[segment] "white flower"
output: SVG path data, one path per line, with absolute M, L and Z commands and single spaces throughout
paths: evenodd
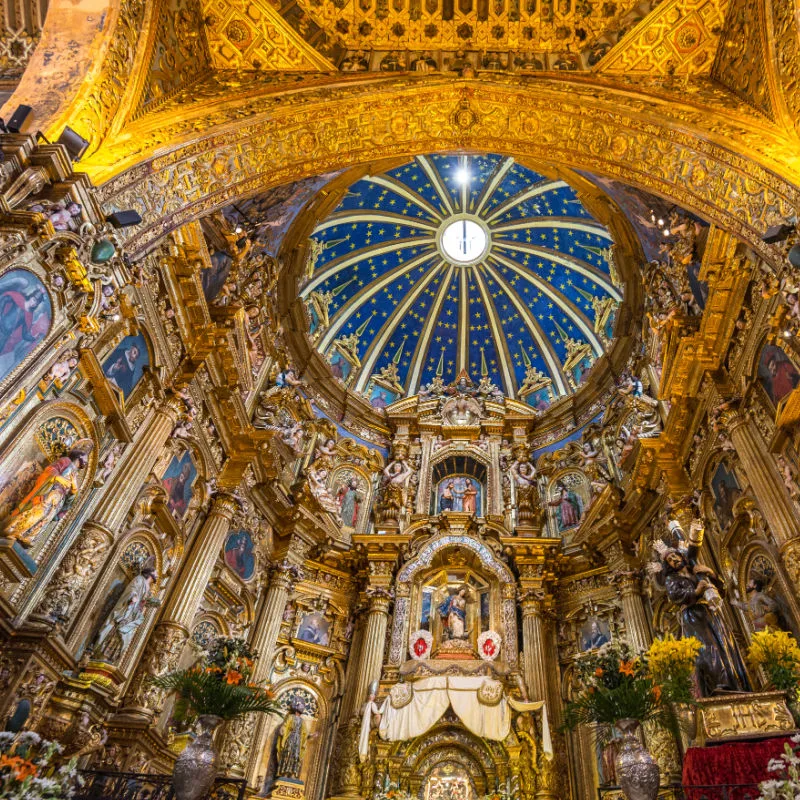
M 17 740 L 23 744 L 36 745 L 42 742 L 42 739 L 40 735 L 32 731 L 21 731 L 17 736 Z
M 773 758 L 768 762 L 767 770 L 771 772 L 783 770 L 784 766 L 784 761 L 780 758 Z

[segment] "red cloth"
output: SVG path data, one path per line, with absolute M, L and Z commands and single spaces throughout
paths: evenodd
M 754 799 L 758 797 L 757 785 L 761 781 L 777 777 L 766 770 L 769 761 L 783 754 L 785 743 L 790 741 L 790 737 L 776 737 L 753 742 L 739 742 L 699 748 L 690 748 L 684 756 L 682 780 L 684 787 L 747 784 L 741 788 L 729 790 L 725 795 L 706 790 L 686 790 L 687 800 L 719 800 L 723 797 L 738 800 Z

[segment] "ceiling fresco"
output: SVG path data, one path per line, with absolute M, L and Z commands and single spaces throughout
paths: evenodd
M 477 156 L 429 155 L 352 184 L 332 213 L 314 229 L 301 292 L 308 312 L 309 334 L 337 377 L 379 409 L 404 395 L 417 393 L 438 376 L 448 383 L 464 370 L 475 380 L 487 377 L 504 395 L 524 399 L 542 409 L 555 399 L 577 391 L 595 361 L 612 342 L 616 308 L 623 298 L 612 256 L 612 234 L 589 213 L 570 184 L 537 173 L 507 157 L 491 154 Z

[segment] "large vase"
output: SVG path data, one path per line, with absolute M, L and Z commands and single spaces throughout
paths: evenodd
M 218 757 L 213 740 L 214 732 L 223 720 L 219 716 L 203 715 L 198 718 L 199 735 L 180 754 L 176 760 L 173 775 L 173 783 L 176 800 L 200 800 L 208 794 L 216 778 Z
M 657 800 L 660 781 L 660 771 L 658 765 L 641 743 L 638 735 L 639 721 L 634 719 L 622 719 L 615 724 L 622 736 L 619 742 L 615 765 L 618 784 L 628 800 Z

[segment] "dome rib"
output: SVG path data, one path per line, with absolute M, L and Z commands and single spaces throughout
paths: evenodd
M 337 367 L 335 374 L 351 389 L 370 397 L 379 387 L 382 403 L 415 392 L 438 375 L 447 383 L 464 369 L 476 380 L 486 376 L 508 396 L 546 391 L 545 403 L 576 390 L 613 335 L 607 309 L 622 302 L 611 260 L 612 235 L 589 213 L 567 181 L 545 177 L 507 157 L 490 154 L 481 156 L 447 155 L 422 156 L 380 175 L 361 178 L 348 189 L 336 209 L 314 229 L 309 252 L 313 254 L 300 295 L 308 305 L 316 348 Z M 530 399 L 540 408 L 542 396 Z M 596 331 L 602 313 L 604 329 Z

